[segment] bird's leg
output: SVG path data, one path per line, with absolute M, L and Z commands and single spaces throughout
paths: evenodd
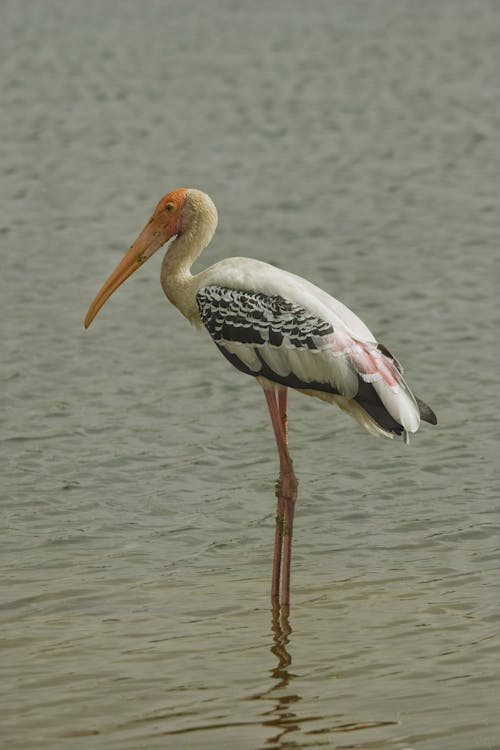
M 284 500 L 283 539 L 282 568 L 282 592 L 281 603 L 283 607 L 288 608 L 290 596 L 291 551 L 293 524 L 294 515 L 297 492 L 297 481 L 293 469 L 293 465 L 288 450 L 288 429 L 287 406 L 287 388 L 280 388 L 278 394 L 278 399 L 280 415 L 282 423 L 284 442 L 288 458 L 283 479 L 284 486 L 283 491 Z
M 278 602 L 279 598 L 281 563 L 283 539 L 284 515 L 284 505 L 281 493 L 281 477 L 276 484 L 277 505 L 276 518 L 275 541 L 274 546 L 271 597 L 273 602 Z
M 288 429 L 287 406 L 287 393 L 288 389 L 285 387 L 281 387 L 278 392 L 278 397 L 279 409 L 283 427 L 284 442 L 288 449 Z
M 285 495 L 285 507 L 283 537 L 282 584 L 281 605 L 288 610 L 290 599 L 290 585 L 291 563 L 292 536 L 294 515 L 297 492 L 297 481 L 293 470 L 291 470 Z
M 272 594 L 273 601 L 279 597 L 279 584 L 282 556 L 284 551 L 282 575 L 282 588 L 281 605 L 288 608 L 290 596 L 289 592 L 290 584 L 291 542 L 295 504 L 297 493 L 297 482 L 288 450 L 287 439 L 285 431 L 286 423 L 286 388 L 284 394 L 279 396 L 279 404 L 274 390 L 264 390 L 273 426 L 280 460 L 280 476 L 277 490 L 278 504 L 273 565 Z
M 277 508 L 276 515 L 276 524 L 274 548 L 272 578 L 271 596 L 273 603 L 279 600 L 281 565 L 283 538 L 284 516 L 284 501 L 282 493 L 283 489 L 282 462 L 280 454 L 280 476 L 276 483 Z M 283 430 L 276 397 L 275 391 L 264 389 L 264 391 L 278 446 Z
M 275 539 L 273 563 L 272 588 L 271 593 L 272 601 L 277 602 L 279 598 L 280 578 L 283 538 L 283 534 L 285 522 L 285 505 L 283 495 L 283 481 L 282 462 L 280 456 L 280 476 L 276 484 L 277 507 Z M 278 389 L 278 405 L 282 428 L 284 444 L 288 447 L 288 429 L 286 409 L 287 409 L 287 387 Z

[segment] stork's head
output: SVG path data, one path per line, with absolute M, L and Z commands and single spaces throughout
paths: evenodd
M 85 319 L 85 329 L 89 326 L 101 308 L 117 288 L 171 238 L 182 234 L 184 239 L 183 250 L 186 255 L 186 262 L 190 265 L 209 242 L 217 226 L 217 211 L 213 202 L 209 196 L 199 190 L 180 188 L 167 193 L 158 203 L 151 217 L 137 238 L 103 286 L 92 303 Z
M 190 190 L 182 188 L 167 193 L 159 202 L 147 223 L 137 238 L 103 286 L 90 306 L 84 324 L 86 329 L 105 303 L 117 288 L 171 238 L 181 233 L 183 229 L 183 216 Z
M 188 193 L 187 189 L 182 188 L 171 191 L 161 198 L 156 207 L 145 228 L 150 227 L 156 239 L 161 243 L 159 247 L 166 243 L 171 237 L 180 233 L 182 228 L 182 215 L 186 204 Z M 154 249 L 151 254 L 155 252 Z

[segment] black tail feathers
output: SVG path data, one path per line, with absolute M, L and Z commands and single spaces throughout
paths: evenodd
M 431 408 L 424 402 L 417 397 L 415 397 L 419 410 L 421 419 L 433 425 L 437 425 L 437 418 L 435 414 Z

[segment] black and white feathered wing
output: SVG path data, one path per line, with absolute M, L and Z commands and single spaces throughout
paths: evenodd
M 347 310 L 364 337 L 356 337 L 350 327 L 333 312 L 323 316 L 305 306 L 282 295 L 234 288 L 217 284 L 209 284 L 197 291 L 196 299 L 201 320 L 223 355 L 240 371 L 335 403 L 348 412 L 372 434 L 390 436 L 417 431 L 420 418 L 433 422 L 435 418 L 430 408 L 414 397 L 403 379 L 400 366 L 383 346 L 377 344 L 364 324 L 349 310 L 331 298 L 343 312 Z

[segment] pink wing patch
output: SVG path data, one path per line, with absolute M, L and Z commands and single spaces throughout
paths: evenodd
M 404 428 L 408 432 L 415 432 L 418 428 L 420 420 L 419 410 L 414 397 L 405 382 L 400 365 L 384 347 L 375 342 L 357 340 L 345 331 L 338 331 L 323 338 L 324 348 L 347 361 L 365 382 L 372 384 L 382 402 L 388 411 Z
M 387 385 L 393 388 L 399 385 L 398 375 L 397 371 L 390 361 L 372 344 L 363 343 L 362 344 L 356 343 L 350 355 L 352 361 L 358 371 L 367 382 L 374 382 L 378 373 Z
M 366 382 L 376 382 L 382 379 L 390 388 L 397 388 L 401 381 L 397 368 L 378 348 L 376 342 L 367 342 L 356 340 L 345 332 L 338 331 L 324 338 L 325 343 L 330 350 L 336 354 L 341 355 L 349 359 L 356 370 Z

